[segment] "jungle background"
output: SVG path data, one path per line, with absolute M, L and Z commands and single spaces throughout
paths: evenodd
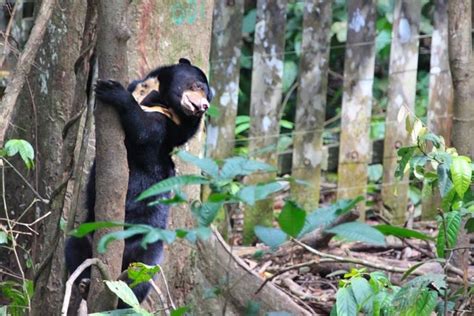
M 2 93 L 0 124 L 2 195 L 0 219 L 0 314 L 5 315 L 71 315 L 112 310 L 118 296 L 132 305 L 129 314 L 148 315 L 358 315 L 470 315 L 473 304 L 473 257 L 474 205 L 472 178 L 474 147 L 474 129 L 472 37 L 472 3 L 468 0 L 343 0 L 208 1 L 200 0 L 26 1 L 1 1 L 0 24 L 2 38 L 0 60 Z M 143 76 L 156 66 L 174 63 L 184 56 L 207 72 L 214 95 L 202 132 L 176 154 L 178 177 L 150 188 L 148 197 L 171 190 L 175 198 L 161 202 L 173 205 L 168 230 L 111 225 L 123 218 L 123 203 L 128 178 L 123 133 L 115 113 L 106 107 L 95 107 L 92 85 L 97 78 L 115 78 L 124 83 Z M 167 242 L 165 260 L 157 267 L 136 266 L 143 283 L 157 275 L 155 290 L 141 307 L 134 301 L 128 287 L 119 281 L 123 239 L 136 233 Z M 86 306 L 70 283 L 64 264 L 64 240 L 68 234 L 83 234 L 95 229 L 96 261 L 89 263 L 100 268 L 93 280 Z M 99 183 L 97 189 L 101 223 L 78 229 L 84 214 L 84 187 L 94 156 L 97 160 Z

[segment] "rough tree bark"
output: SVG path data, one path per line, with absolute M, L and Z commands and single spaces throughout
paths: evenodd
M 277 166 L 277 148 L 280 126 L 279 124 L 282 92 L 282 86 L 284 51 L 287 0 L 268 1 L 264 0 L 257 0 L 257 22 L 255 28 L 250 113 L 249 150 L 250 156 L 274 166 Z M 245 244 L 251 243 L 255 238 L 253 229 L 255 225 L 259 224 L 267 226 L 271 226 L 273 218 L 273 202 L 269 200 L 264 200 L 256 203 L 256 207 L 246 207 L 244 217 L 244 233 L 243 240 Z M 248 182 L 255 183 L 269 181 L 275 178 L 275 172 L 250 176 Z
M 386 128 L 384 146 L 383 178 L 382 195 L 384 203 L 389 209 L 388 216 L 394 224 L 404 224 L 408 199 L 408 175 L 401 180 L 395 179 L 395 171 L 398 159 L 397 149 L 407 144 L 407 133 L 404 127 L 400 125 L 397 119 L 401 107 L 406 107 L 411 114 L 414 110 L 418 59 L 419 33 L 419 25 L 421 10 L 421 5 L 420 1 L 402 0 L 395 1 L 394 20 L 392 31 L 392 40 L 390 60 L 389 90 L 386 120 Z
M 470 0 L 459 0 L 457 1 L 449 1 L 448 14 L 449 54 L 449 61 L 452 73 L 454 94 L 452 144 L 457 150 L 459 154 L 465 155 L 474 158 L 474 143 L 473 139 L 474 131 L 474 62 L 472 50 L 472 4 Z M 470 254 L 469 248 L 470 244 L 470 239 L 465 229 L 462 227 L 456 246 L 461 249 L 454 252 L 453 265 L 461 268 L 467 276 L 468 271 Z M 474 304 L 474 299 L 471 299 L 471 304 Z M 460 224 L 464 227 L 465 221 Z
M 28 61 L 20 58 L 19 63 L 23 62 L 36 65 L 26 70 L 25 65 L 18 65 L 18 70 L 13 76 L 26 76 L 10 83 L 23 82 L 20 86 L 9 88 L 15 96 L 10 99 L 4 99 L 2 103 L 14 102 L 14 110 L 12 114 L 7 138 L 25 138 L 33 144 L 36 154 L 36 167 L 34 172 L 27 174 L 27 178 L 41 195 L 51 200 L 47 205 L 39 204 L 25 215 L 31 221 L 49 212 L 52 214 L 35 227 L 39 233 L 32 247 L 32 253 L 35 275 L 30 275 L 35 282 L 35 292 L 32 304 L 31 315 L 59 315 L 66 274 L 64 267 L 63 241 L 64 237 L 60 227 L 61 218 L 64 212 L 67 198 L 65 182 L 69 179 L 73 163 L 73 151 L 78 128 L 73 119 L 80 111 L 83 104 L 76 99 L 76 93 L 84 93 L 85 81 L 77 78 L 88 72 L 88 68 L 74 68 L 76 61 L 80 58 L 86 20 L 86 3 L 74 1 L 64 1 L 61 5 L 61 10 L 54 10 L 50 17 L 44 21 L 44 9 L 40 10 L 35 27 L 44 27 L 43 31 L 34 30 L 26 46 L 30 47 Z M 9 205 L 15 205 L 16 211 L 22 211 L 24 203 L 29 203 L 27 188 L 10 173 L 6 196 Z M 30 40 L 34 42 L 36 53 L 32 53 Z M 36 35 L 44 31 L 44 40 Z M 43 1 L 42 6 L 48 5 L 49 1 Z
M 366 193 L 367 179 L 367 166 L 370 161 L 371 145 L 369 138 L 370 122 L 372 103 L 372 92 L 375 58 L 375 28 L 376 6 L 373 0 L 368 1 L 356 0 L 348 2 L 348 29 L 344 71 L 344 89 L 342 110 L 338 176 L 338 190 L 337 195 L 338 199 L 345 198 L 353 198 Z M 365 204 L 361 202 L 356 207 L 362 219 L 365 219 Z
M 300 72 L 295 123 L 292 169 L 292 177 L 303 180 L 310 185 L 293 184 L 291 190 L 292 196 L 308 211 L 315 209 L 319 205 L 321 165 L 323 160 L 322 139 L 325 119 L 327 84 L 328 76 L 330 31 L 332 18 L 332 1 L 318 2 L 307 0 L 304 9 L 302 47 L 302 56 L 300 64 Z
M 244 0 L 230 1 L 217 1 L 214 9 L 210 64 L 210 84 L 214 91 L 214 98 L 212 104 L 219 110 L 219 116 L 213 118 L 211 117 L 207 126 L 206 154 L 211 157 L 217 159 L 223 159 L 232 155 L 234 149 L 235 129 L 235 120 L 237 112 L 240 70 L 241 40 L 242 21 L 244 8 Z
M 132 2 L 130 11 L 132 36 L 128 48 L 130 64 L 129 74 L 131 78 L 136 78 L 144 75 L 153 68 L 161 65 L 178 63 L 179 58 L 184 57 L 208 73 L 212 17 L 213 1 L 192 1 L 147 0 Z M 163 265 L 165 273 L 168 277 L 171 293 L 177 305 L 182 305 L 192 300 L 190 293 L 199 281 L 196 281 L 195 262 L 195 252 L 184 242 L 180 241 L 166 247 Z M 194 218 L 186 205 L 172 208 L 168 225 L 171 229 L 176 228 L 193 227 L 195 223 Z M 204 142 L 204 134 L 200 132 L 182 148 L 196 155 L 201 155 Z M 182 163 L 176 159 L 177 174 L 198 174 L 200 169 L 190 164 Z M 198 200 L 200 196 L 200 188 L 195 186 L 183 189 L 188 198 Z
M 23 88 L 38 50 L 42 42 L 44 34 L 55 4 L 55 0 L 44 0 L 41 5 L 37 20 L 32 30 L 28 41 L 23 51 L 18 60 L 15 71 L 5 91 L 5 95 L 3 96 L 0 108 L 0 146 L 3 145 L 5 138 L 5 134 L 11 120 L 12 112 L 18 97 Z
M 125 218 L 125 202 L 128 183 L 128 167 L 126 151 L 124 143 L 124 133 L 116 110 L 98 101 L 96 112 L 96 188 L 95 221 L 108 221 L 123 222 Z M 111 78 L 121 81 L 122 85 L 128 82 L 127 41 L 130 36 L 126 21 L 128 4 L 128 0 L 114 0 L 112 1 L 98 1 L 98 42 L 97 50 L 99 66 L 99 78 L 106 79 Z M 117 228 L 99 230 L 94 233 L 93 244 L 93 257 L 98 258 L 108 266 L 110 276 L 114 279 L 118 278 L 122 271 L 123 240 L 115 241 L 110 244 L 106 253 L 102 254 L 97 252 L 97 245 L 101 237 Z M 88 299 L 88 312 L 92 312 L 113 309 L 116 302 L 116 295 L 105 289 L 98 269 L 92 268 L 91 282 Z
M 431 45 L 431 51 L 429 93 L 428 118 L 427 125 L 429 130 L 444 137 L 447 146 L 449 146 L 452 126 L 452 111 L 453 95 L 451 75 L 449 65 L 448 42 L 448 14 L 447 10 L 448 4 L 448 0 L 436 0 L 433 21 L 433 31 Z M 422 207 L 422 218 L 428 220 L 433 220 L 437 213 L 437 207 L 441 201 L 439 191 L 436 186 L 428 186 L 424 184 L 424 191 L 430 194 L 423 194 Z

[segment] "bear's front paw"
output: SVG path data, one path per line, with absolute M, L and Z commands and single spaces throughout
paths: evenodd
M 102 102 L 113 106 L 122 107 L 129 103 L 130 94 L 119 82 L 112 80 L 102 80 L 98 79 L 96 83 L 95 88 L 96 98 Z
M 81 295 L 83 299 L 87 300 L 88 292 L 89 294 L 90 283 L 90 279 L 88 278 L 84 278 L 80 280 L 80 282 L 78 286 L 80 295 Z

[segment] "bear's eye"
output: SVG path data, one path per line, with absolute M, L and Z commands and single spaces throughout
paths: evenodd
M 145 89 L 147 89 L 148 88 L 148 84 L 144 83 L 143 85 L 142 83 L 142 87 Z
M 200 84 L 196 82 L 194 82 L 191 86 L 191 90 L 196 91 L 203 90 Z

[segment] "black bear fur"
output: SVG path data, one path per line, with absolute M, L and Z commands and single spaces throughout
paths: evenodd
M 171 157 L 173 149 L 186 143 L 198 130 L 204 112 L 208 107 L 211 100 L 211 94 L 205 74 L 186 59 L 180 59 L 178 64 L 160 67 L 152 71 L 142 80 L 132 82 L 126 90 L 120 83 L 110 80 L 98 80 L 95 90 L 98 101 L 115 108 L 119 114 L 122 126 L 125 132 L 125 140 L 129 169 L 129 179 L 125 210 L 125 223 L 144 224 L 166 229 L 169 207 L 165 205 L 146 206 L 151 200 L 135 201 L 137 196 L 152 185 L 162 180 L 175 175 L 175 166 Z M 145 250 L 140 244 L 142 237 L 126 238 L 122 266 L 122 270 L 126 270 L 131 262 L 139 262 L 154 266 L 161 261 L 163 253 L 163 245 L 161 241 L 149 244 Z M 170 108 L 179 118 L 179 125 L 160 112 L 145 112 L 131 95 L 137 84 L 155 76 L 159 82 L 159 92 L 152 92 L 141 105 L 159 106 Z M 92 257 L 91 235 L 83 238 L 70 237 L 66 242 L 65 253 L 68 270 L 70 274 L 85 260 Z M 95 202 L 95 163 L 92 168 L 87 187 L 87 223 L 95 220 L 94 210 Z M 149 284 L 145 282 L 132 289 L 140 302 L 145 298 L 150 288 Z M 199 92 L 203 96 L 202 100 L 191 99 L 185 96 L 189 91 Z M 77 281 L 90 279 L 90 268 L 81 274 Z M 121 301 L 119 307 L 127 307 Z

